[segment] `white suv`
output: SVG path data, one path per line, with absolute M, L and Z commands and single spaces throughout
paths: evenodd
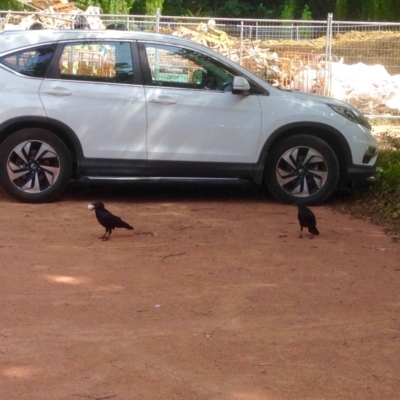
M 146 33 L 106 30 L 38 30 L 34 31 L 4 31 L 0 33 L 0 184 L 10 196 L 24 202 L 47 202 L 59 196 L 71 179 L 114 181 L 152 178 L 239 178 L 266 185 L 273 195 L 286 202 L 307 204 L 320 202 L 327 198 L 339 184 L 365 178 L 376 171 L 377 144 L 366 118 L 352 105 L 324 97 L 285 90 L 272 86 L 230 60 L 203 46 L 182 38 Z

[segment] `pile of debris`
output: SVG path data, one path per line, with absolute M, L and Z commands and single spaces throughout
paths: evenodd
M 319 94 L 327 94 L 334 98 L 354 104 L 367 115 L 386 113 L 393 114 L 394 110 L 400 111 L 400 75 L 389 75 L 384 66 L 379 64 L 371 66 L 362 63 L 350 64 L 344 64 L 344 60 L 332 55 L 327 66 L 325 54 L 317 54 L 310 52 L 280 51 L 279 55 L 275 52 L 269 50 L 270 42 L 257 40 L 242 40 L 229 36 L 223 31 L 216 28 L 215 21 L 211 20 L 206 24 L 201 24 L 193 29 L 181 27 L 171 34 L 190 39 L 211 48 L 243 66 L 270 83 L 294 90 Z M 379 37 L 388 35 L 381 33 Z
M 172 33 L 174 35 L 187 38 L 208 47 L 212 49 L 252 71 L 262 78 L 266 79 L 272 83 L 278 85 L 282 79 L 282 74 L 280 66 L 281 60 L 276 53 L 270 52 L 266 49 L 259 48 L 260 41 L 254 41 L 244 40 L 241 47 L 240 39 L 228 36 L 225 32 L 216 28 L 216 24 L 214 20 L 209 20 L 207 24 L 202 23 L 194 29 L 190 29 L 182 26 Z
M 378 64 L 374 65 L 367 65 L 361 62 L 349 65 L 340 62 L 331 64 L 330 93 L 331 97 L 351 103 L 361 110 L 365 114 L 369 115 L 378 114 L 393 114 L 393 110 L 400 110 L 400 75 L 390 75 L 383 65 Z
M 36 29 L 67 29 L 76 28 L 83 29 L 87 28 L 94 29 L 103 29 L 105 28 L 100 17 L 100 11 L 99 7 L 90 6 L 84 11 L 66 0 L 17 0 L 22 3 L 27 7 L 34 10 L 31 14 L 18 14 L 8 13 L 0 25 L 0 29 L 19 29 L 23 30 Z
M 171 34 L 174 35 L 187 38 L 210 48 L 238 63 L 258 76 L 274 85 L 278 85 L 286 87 L 295 86 L 300 90 L 304 89 L 295 82 L 297 75 L 306 68 L 316 64 L 324 59 L 324 55 L 309 53 L 283 52 L 280 56 L 274 51 L 270 51 L 268 47 L 268 42 L 259 40 L 240 39 L 228 36 L 224 31 L 216 28 L 216 24 L 214 20 L 209 20 L 207 24 L 203 23 L 192 29 L 181 26 Z M 323 82 L 319 82 L 319 86 L 323 86 Z

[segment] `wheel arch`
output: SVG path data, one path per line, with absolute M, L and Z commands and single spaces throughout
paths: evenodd
M 26 117 L 13 118 L 0 125 L 0 144 L 4 142 L 4 140 L 17 131 L 28 128 L 39 128 L 47 130 L 51 132 L 59 138 L 67 147 L 71 157 L 73 167 L 72 172 L 72 177 L 76 177 L 79 173 L 79 163 L 82 158 L 83 154 L 82 148 L 76 134 L 66 125 L 58 121 L 46 117 L 34 116 L 24 116 Z
M 303 123 L 297 123 L 289 124 L 279 128 L 270 135 L 264 144 L 257 163 L 258 165 L 258 170 L 263 172 L 256 177 L 256 183 L 263 183 L 265 178 L 265 161 L 267 160 L 269 151 L 279 142 L 287 138 L 300 134 L 305 134 L 314 136 L 326 142 L 333 150 L 339 162 L 340 170 L 339 182 L 346 180 L 347 170 L 347 166 L 352 165 L 352 160 L 351 151 L 348 143 L 341 133 L 337 130 L 325 124 L 309 122 L 305 122 Z

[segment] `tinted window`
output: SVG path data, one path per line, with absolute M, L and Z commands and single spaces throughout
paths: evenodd
M 161 86 L 176 87 L 210 90 L 231 90 L 231 86 L 234 76 L 234 72 L 217 61 L 201 53 L 188 49 L 173 46 L 150 44 L 145 44 L 146 52 L 150 69 L 152 84 Z
M 65 79 L 90 81 L 99 82 L 124 83 L 133 83 L 133 77 L 134 79 L 131 46 L 130 42 L 82 42 L 78 43 L 68 44 L 64 46 L 59 63 L 60 78 Z
M 46 72 L 48 66 L 54 53 L 56 45 L 52 45 L 48 46 L 44 46 L 32 49 L 16 52 L 0 58 L 0 63 L 24 75 L 43 78 Z

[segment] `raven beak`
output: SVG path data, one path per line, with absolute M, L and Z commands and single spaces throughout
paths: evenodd
M 90 204 L 86 207 L 90 210 L 96 209 L 94 208 L 96 207 L 92 204 Z

